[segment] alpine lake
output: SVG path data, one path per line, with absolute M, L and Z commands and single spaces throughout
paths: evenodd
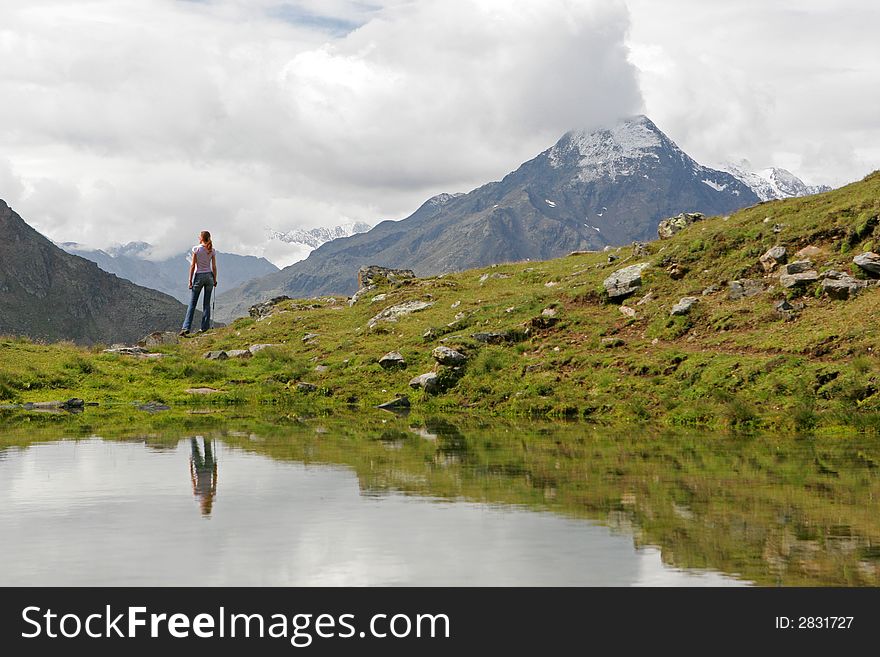
M 427 417 L 370 411 L 328 416 L 301 414 L 274 406 L 149 412 L 86 409 L 81 415 L 9 413 L 0 417 L 0 529 L 6 566 L 0 572 L 0 585 L 329 586 L 594 586 L 877 586 L 880 582 L 880 449 L 874 436 L 829 437 L 682 433 L 635 426 L 618 430 L 589 424 L 455 416 Z

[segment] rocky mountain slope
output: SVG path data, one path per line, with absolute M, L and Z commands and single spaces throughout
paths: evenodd
M 71 340 L 82 344 L 132 342 L 155 330 L 173 330 L 180 327 L 186 307 L 169 296 L 137 285 L 101 270 L 97 264 L 65 252 L 25 223 L 4 201 L 0 201 L 0 334 L 22 335 L 44 340 Z
M 726 163 L 720 168 L 730 173 L 745 184 L 763 201 L 806 196 L 828 191 L 832 189 L 825 185 L 808 185 L 795 175 L 783 168 L 773 167 L 753 172 L 747 162 L 739 163 Z
M 154 289 L 174 297 L 183 303 L 188 303 L 190 294 L 185 283 L 190 263 L 190 253 L 183 253 L 166 259 L 154 261 L 147 259 L 153 246 L 144 242 L 133 242 L 104 250 L 91 249 L 72 242 L 57 244 L 67 252 L 97 263 L 101 269 L 142 286 Z M 246 283 L 253 279 L 279 271 L 277 267 L 264 258 L 219 252 L 217 258 L 219 279 L 223 287 L 232 288 Z
M 354 292 L 356 269 L 367 264 L 411 268 L 420 276 L 503 262 L 553 258 L 574 250 L 596 249 L 655 237 L 658 220 L 684 211 L 721 215 L 758 202 L 759 198 L 747 185 L 729 173 L 701 166 L 681 150 L 645 116 L 636 116 L 603 131 L 566 133 L 556 144 L 502 179 L 461 195 L 444 194 L 431 199 L 405 220 L 382 222 L 368 232 L 324 244 L 303 261 L 218 296 L 218 317 L 228 319 L 245 314 L 251 304 L 277 295 L 302 296 Z

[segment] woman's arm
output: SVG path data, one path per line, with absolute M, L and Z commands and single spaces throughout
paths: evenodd
M 217 278 L 217 273 L 216 254 L 212 254 L 212 270 L 214 281 L 214 285 L 216 286 L 218 285 Z
M 193 253 L 190 266 L 188 278 L 188 284 L 190 290 L 193 286 L 193 275 L 196 268 L 196 255 L 197 254 Z

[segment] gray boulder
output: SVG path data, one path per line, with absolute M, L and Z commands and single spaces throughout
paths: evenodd
M 179 340 L 179 335 L 175 332 L 167 331 L 165 332 L 153 332 L 143 338 L 137 342 L 137 346 L 144 347 L 152 347 L 178 344 Z
M 781 270 L 781 275 L 792 275 L 804 273 L 813 270 L 814 266 L 810 260 L 804 259 L 785 264 Z
M 658 237 L 661 239 L 668 239 L 685 228 L 694 223 L 703 219 L 704 215 L 701 213 L 682 213 L 677 216 L 665 219 L 659 222 L 658 227 Z
M 868 252 L 858 255 L 853 258 L 853 263 L 855 264 L 865 271 L 875 275 L 880 275 L 880 255 L 872 252 Z
M 728 300 L 738 300 L 758 295 L 766 290 L 765 286 L 761 281 L 752 279 L 742 279 L 729 282 L 728 287 Z
M 768 272 L 772 271 L 780 265 L 785 263 L 787 258 L 787 253 L 785 247 L 781 246 L 775 246 L 771 248 L 760 257 L 759 261 L 765 271 Z
M 423 389 L 426 393 L 431 394 L 439 392 L 439 380 L 437 374 L 433 372 L 429 372 L 412 378 L 409 382 L 409 386 L 415 389 Z
M 279 303 L 290 299 L 290 296 L 282 295 L 273 298 L 267 301 L 256 304 L 249 308 L 249 314 L 252 318 L 261 319 L 270 315 L 274 312 L 275 306 Z
M 625 297 L 635 292 L 642 284 L 641 274 L 649 265 L 649 263 L 640 263 L 620 269 L 604 280 L 603 285 L 607 293 L 608 297 L 612 299 Z
M 306 382 L 298 382 L 295 387 L 298 392 L 305 393 L 311 393 L 317 391 L 318 387 L 314 384 Z
M 238 349 L 234 350 L 228 350 L 225 352 L 228 358 L 232 359 L 234 358 L 243 359 L 247 359 L 252 357 L 253 355 L 251 351 L 247 349 Z
M 455 350 L 445 346 L 437 346 L 432 352 L 432 356 L 440 365 L 457 366 L 464 364 L 468 358 L 465 355 Z
M 224 360 L 228 359 L 229 357 L 226 351 L 218 350 L 214 351 L 210 351 L 203 354 L 203 358 L 209 360 L 217 361 Z
M 137 346 L 113 345 L 109 348 L 103 350 L 104 353 L 108 353 L 121 355 L 142 356 L 149 354 L 147 350 L 141 347 Z
M 406 362 L 403 356 L 398 351 L 392 351 L 380 358 L 378 362 L 383 369 L 404 368 L 406 367 Z
M 393 412 L 407 411 L 411 405 L 407 395 L 400 395 L 396 398 L 378 405 L 376 408 Z
M 397 284 L 404 280 L 416 278 L 414 272 L 408 269 L 395 269 L 383 267 L 375 265 L 368 265 L 360 268 L 357 273 L 358 287 L 362 288 L 386 283 Z
M 858 280 L 846 273 L 834 270 L 831 270 L 822 274 L 822 280 L 820 284 L 820 289 L 831 298 L 844 300 L 850 298 L 869 285 L 869 281 Z
M 819 278 L 818 272 L 814 270 L 810 270 L 793 274 L 784 274 L 780 276 L 780 284 L 784 287 L 789 289 L 796 288 L 800 288 L 816 282 Z
M 251 345 L 248 349 L 251 353 L 251 354 L 255 354 L 268 348 L 273 348 L 281 345 L 269 343 L 264 343 L 260 344 Z
M 320 334 L 312 333 L 307 333 L 302 337 L 302 342 L 307 343 L 312 341 L 318 338 Z
M 401 317 L 427 309 L 434 305 L 433 302 L 429 302 L 413 300 L 387 308 L 376 315 L 368 321 L 368 327 L 372 328 L 381 322 L 395 322 Z
M 673 306 L 670 312 L 670 316 L 675 316 L 688 315 L 693 306 L 699 301 L 697 297 L 690 296 L 681 298 L 679 302 Z

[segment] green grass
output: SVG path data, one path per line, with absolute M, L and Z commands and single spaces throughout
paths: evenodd
M 159 361 L 137 360 L 64 344 L 40 345 L 13 338 L 0 339 L 0 400 L 35 401 L 76 396 L 106 404 L 158 399 L 170 403 L 308 403 L 328 409 L 371 406 L 405 393 L 418 408 L 435 413 L 464 408 L 480 413 L 530 417 L 579 417 L 610 425 L 633 420 L 661 425 L 723 428 L 739 431 L 829 431 L 844 426 L 872 432 L 880 423 L 880 361 L 877 356 L 880 289 L 871 288 L 849 301 L 831 300 L 809 288 L 794 295 L 806 308 L 792 321 L 776 315 L 773 304 L 784 296 L 782 289 L 737 301 L 727 300 L 726 285 L 731 279 L 764 277 L 757 258 L 772 245 L 783 244 L 791 253 L 810 244 L 823 250 L 814 260 L 818 270 L 838 269 L 857 274 L 850 258 L 880 240 L 880 172 L 858 183 L 814 197 L 771 202 L 694 224 L 671 239 L 650 243 L 647 258 L 633 259 L 627 246 L 616 250 L 620 260 L 610 264 L 605 253 L 586 254 L 542 262 L 511 263 L 381 287 L 349 307 L 342 298 L 284 302 L 271 317 L 259 321 L 249 318 L 162 350 L 167 356 Z M 408 389 L 410 377 L 437 369 L 429 352 L 440 343 L 467 353 L 470 363 L 458 373 L 443 372 L 445 392 L 431 397 Z M 632 319 L 602 296 L 602 280 L 621 266 L 647 260 L 641 291 L 624 303 L 637 311 Z M 386 307 L 411 300 L 432 301 L 429 309 L 368 329 L 367 321 Z M 254 343 L 278 344 L 249 360 L 205 361 L 201 355 L 208 350 L 245 348 Z M 508 331 L 515 337 L 504 345 L 484 345 L 471 338 L 472 333 Z M 684 295 L 701 299 L 688 317 L 671 317 L 668 309 Z M 408 361 L 405 370 L 382 370 L 377 360 L 394 349 Z M 557 309 L 557 323 L 549 327 L 536 320 L 548 306 Z M 195 397 L 183 391 L 203 385 L 221 391 L 208 397 Z M 299 393 L 294 385 L 302 380 L 319 386 L 316 395 Z M 677 281 L 666 272 L 674 264 L 688 272 Z M 318 333 L 317 339 L 303 343 L 305 333 Z M 717 286 L 721 291 L 702 296 L 708 286 Z M 380 292 L 388 295 L 384 301 L 372 301 Z M 651 301 L 636 305 L 650 291 Z M 431 328 L 436 338 L 422 337 Z

